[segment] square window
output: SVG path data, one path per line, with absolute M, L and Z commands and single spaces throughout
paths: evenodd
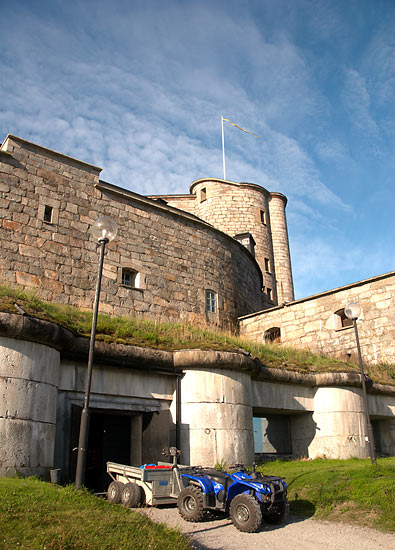
M 51 223 L 52 221 L 53 207 L 49 206 L 50 205 L 45 205 L 43 215 L 43 220 L 46 222 Z
M 123 268 L 122 270 L 121 283 L 122 285 L 133 288 L 137 288 L 138 280 L 138 272 L 128 268 Z

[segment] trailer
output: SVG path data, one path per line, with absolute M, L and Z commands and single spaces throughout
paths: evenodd
M 184 487 L 181 478 L 181 472 L 191 469 L 187 466 L 177 465 L 177 466 L 164 462 L 160 462 L 156 465 L 144 465 L 140 467 L 124 465 L 112 462 L 107 462 L 107 472 L 113 480 L 108 487 L 107 497 L 110 502 L 117 503 L 121 503 L 128 507 L 135 507 L 145 505 L 155 506 L 161 504 L 174 504 L 180 492 Z

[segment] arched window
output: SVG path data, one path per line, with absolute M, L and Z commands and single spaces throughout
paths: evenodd
M 263 336 L 265 343 L 281 343 L 281 331 L 280 327 L 271 327 L 271 328 L 265 331 Z

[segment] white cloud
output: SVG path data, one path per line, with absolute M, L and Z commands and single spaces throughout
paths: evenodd
M 364 77 L 355 69 L 348 69 L 345 73 L 345 79 L 343 93 L 343 104 L 346 111 L 348 112 L 351 122 L 360 129 L 368 133 L 372 136 L 377 136 L 379 132 L 376 122 L 370 112 L 370 98 Z
M 297 246 L 293 252 L 295 276 L 311 283 L 344 271 L 344 263 L 337 260 L 349 243 L 339 238 L 334 229 L 342 226 L 344 214 L 360 216 L 359 201 L 371 194 L 371 189 L 355 182 L 345 186 L 348 179 L 366 171 L 364 182 L 375 181 L 377 169 L 365 163 L 365 147 L 393 152 L 394 122 L 386 112 L 393 113 L 394 65 L 388 58 L 393 51 L 389 22 L 380 39 L 379 28 L 368 45 L 368 55 L 364 62 L 354 63 L 350 53 L 359 36 L 353 26 L 353 42 L 348 42 L 349 23 L 339 6 L 308 0 L 294 2 L 263 0 L 242 5 L 233 0 L 192 2 L 117 0 L 110 4 L 101 0 L 70 4 L 57 0 L 43 1 L 36 5 L 20 0 L 18 11 L 10 4 L 5 6 L 0 26 L 3 47 L 0 56 L 0 129 L 3 136 L 8 132 L 103 167 L 103 179 L 143 194 L 188 192 L 190 182 L 200 177 L 222 177 L 220 114 L 261 136 L 260 141 L 228 125 L 225 130 L 227 177 L 236 181 L 250 181 L 287 195 L 291 237 Z M 322 257 L 340 269 L 319 270 L 318 259 Z M 356 250 L 364 250 L 362 225 Z M 313 230 L 318 240 L 303 248 Z M 373 204 L 371 216 L 380 215 L 377 205 Z M 341 96 L 347 118 L 336 101 Z M 355 7 L 346 9 L 351 21 Z M 336 242 L 336 247 L 323 245 L 327 241 Z M 387 134 L 388 144 L 378 137 Z M 394 165 L 387 162 L 388 175 Z

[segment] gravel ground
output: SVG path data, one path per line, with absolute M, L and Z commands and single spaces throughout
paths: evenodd
M 181 518 L 176 507 L 141 508 L 141 512 L 147 515 L 153 521 L 160 522 L 179 529 L 191 538 L 193 549 L 198 550 L 262 550 L 266 549 L 279 550 L 395 550 L 395 535 L 383 533 L 372 529 L 344 524 L 302 518 L 294 516 L 290 516 L 284 525 L 278 526 L 263 524 L 261 530 L 257 533 L 249 534 L 239 532 L 232 524 L 230 519 L 210 520 L 199 523 L 189 523 Z

